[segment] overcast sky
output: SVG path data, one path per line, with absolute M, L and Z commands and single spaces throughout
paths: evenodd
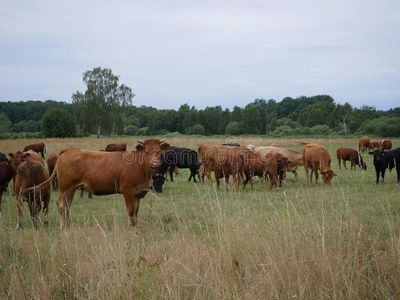
M 281 100 L 285 97 L 311 96 L 321 94 L 331 95 L 338 104 L 348 102 L 354 106 L 373 105 L 378 109 L 387 109 L 400 106 L 400 1 L 371 0 L 355 1 L 294 0 L 264 1 L 253 0 L 205 1 L 176 0 L 164 1 L 101 1 L 2 0 L 0 12 L 0 101 L 51 100 L 71 102 L 71 95 L 78 90 L 84 92 L 86 87 L 81 80 L 83 72 L 99 67 L 112 69 L 113 73 L 120 76 L 120 82 L 129 86 L 136 95 L 133 100 L 135 106 L 149 105 L 159 108 L 176 108 L 185 103 L 201 108 L 218 105 L 224 107 L 243 106 L 257 98 Z

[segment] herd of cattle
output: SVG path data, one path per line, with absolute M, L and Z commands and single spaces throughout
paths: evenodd
M 171 182 L 181 167 L 190 169 L 190 177 L 195 183 L 197 175 L 203 185 L 206 177 L 211 184 L 213 171 L 218 191 L 221 177 L 225 179 L 226 190 L 229 191 L 229 177 L 232 176 L 234 183 L 234 191 L 238 191 L 242 182 L 244 189 L 249 181 L 252 189 L 255 175 L 263 180 L 270 180 L 270 191 L 273 187 L 278 191 L 286 177 L 286 172 L 292 172 L 297 181 L 297 168 L 304 166 L 306 174 L 307 182 L 311 184 L 314 173 L 316 183 L 320 173 L 324 183 L 329 186 L 336 172 L 331 169 L 331 157 L 327 149 L 320 144 L 304 143 L 303 152 L 281 147 L 275 143 L 265 146 L 248 145 L 244 147 L 237 144 L 209 145 L 201 145 L 197 151 L 186 148 L 173 146 L 158 139 L 146 139 L 136 145 L 135 150 L 127 151 L 125 143 L 108 144 L 105 150 L 92 151 L 75 148 L 64 148 L 57 154 L 50 155 L 47 160 L 48 172 L 43 161 L 46 148 L 44 143 L 25 146 L 24 150 L 9 154 L 9 158 L 0 152 L 0 212 L 3 192 L 7 189 L 9 182 L 13 180 L 12 194 L 17 198 L 18 221 L 17 228 L 21 227 L 21 219 L 24 200 L 28 203 L 33 224 L 37 227 L 37 216 L 43 205 L 44 223 L 48 225 L 48 213 L 51 185 L 53 190 L 60 189 L 60 194 L 57 202 L 61 229 L 69 227 L 69 212 L 76 188 L 96 195 L 123 194 L 130 225 L 136 226 L 138 222 L 137 216 L 141 199 L 153 188 L 157 192 L 162 192 L 162 187 L 166 179 L 165 174 L 169 172 Z M 350 148 L 338 147 L 337 154 L 339 169 L 342 161 L 346 170 L 346 161 L 350 161 L 352 169 L 358 167 L 365 171 L 367 167 L 361 156 L 361 151 L 374 150 L 368 153 L 372 156 L 376 172 L 376 183 L 379 183 L 379 176 L 384 181 L 385 170 L 396 168 L 397 174 L 397 183 L 400 183 L 400 148 L 392 150 L 391 140 L 383 140 L 379 142 L 372 142 L 367 136 L 359 139 L 359 151 Z

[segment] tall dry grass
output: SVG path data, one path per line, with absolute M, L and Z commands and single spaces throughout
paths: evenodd
M 268 191 L 268 186 L 257 182 L 254 193 L 243 189 L 238 193 L 218 192 L 212 184 L 203 186 L 187 183 L 188 172 L 184 171 L 172 182 L 166 183 L 163 194 L 150 193 L 142 201 L 139 213 L 141 227 L 137 232 L 128 226 L 122 195 L 96 197 L 92 200 L 75 198 L 71 210 L 72 228 L 63 232 L 59 230 L 56 204 L 58 192 L 52 195 L 49 227 L 35 230 L 28 218 L 29 212 L 24 211 L 24 230 L 15 230 L 16 210 L 15 198 L 6 193 L 0 223 L 0 299 L 254 299 L 400 299 L 400 228 L 398 188 L 390 177 L 386 186 L 374 186 L 374 171 L 371 167 L 367 172 L 340 171 L 332 186 L 306 185 L 303 170 L 297 183 L 289 182 L 279 193 Z M 49 150 L 75 145 L 84 148 L 95 149 L 109 140 L 59 140 L 45 141 Z M 171 144 L 190 146 L 205 143 L 204 139 L 172 140 Z M 21 147 L 18 141 L 9 147 Z M 207 141 L 216 145 L 220 140 Z

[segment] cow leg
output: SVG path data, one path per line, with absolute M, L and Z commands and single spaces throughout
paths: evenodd
M 319 178 L 318 170 L 315 170 L 315 183 L 318 184 L 318 176 Z
M 277 179 L 275 174 L 270 174 L 270 186 L 269 190 L 270 190 L 274 187 L 272 186 L 275 186 L 276 191 L 279 191 Z
M 44 225 L 47 226 L 49 222 L 48 221 L 48 209 L 50 201 L 50 193 L 47 193 L 47 191 L 43 197 L 43 207 L 44 221 Z
M 385 184 L 384 179 L 386 169 L 383 169 L 381 172 L 382 184 Z
M 137 216 L 140 204 L 140 198 L 134 196 L 134 193 L 126 193 L 122 194 L 124 195 L 126 205 L 126 209 L 128 214 L 129 220 L 129 225 L 134 226 L 134 227 L 138 225 L 138 218 Z
M 22 223 L 21 218 L 22 220 L 23 206 L 23 199 L 22 195 L 17 195 L 17 214 L 18 212 L 17 219 L 17 229 L 23 228 L 22 227 Z
M 341 160 L 342 159 L 338 158 L 338 163 L 340 171 L 341 169 Z
M 380 171 L 376 170 L 376 184 L 380 183 L 379 182 L 379 179 Z
M 2 198 L 4 190 L 3 187 L 0 191 L 0 214 L 2 211 Z
M 62 230 L 68 228 L 70 224 L 69 219 L 69 214 L 70 206 L 71 206 L 75 191 L 75 187 L 72 187 L 67 190 L 62 192 L 61 192 L 57 202 L 58 206 L 58 210 L 60 221 L 60 227 Z
M 173 165 L 172 164 L 169 168 L 170 178 L 171 182 L 173 182 L 173 173 L 175 166 Z
M 219 192 L 220 184 L 220 180 L 219 182 L 220 176 L 218 171 L 217 173 L 214 169 L 214 173 L 216 182 L 217 189 Z
M 237 192 L 239 191 L 240 177 L 238 173 L 237 174 L 233 174 L 234 187 L 234 191 Z
M 298 175 L 296 170 L 292 171 L 292 173 L 293 173 L 295 177 L 294 176 L 293 182 L 296 182 L 298 178 Z
M 229 191 L 229 175 L 225 175 L 224 178 L 225 176 L 225 183 L 226 191 L 230 192 Z
M 343 164 L 345 169 L 347 170 L 346 161 L 347 160 L 343 160 Z
M 397 184 L 399 184 L 400 182 L 400 166 L 398 166 L 396 167 L 397 175 Z M 0 210 L 1 212 L 1 208 L 0 206 Z M 1 205 L 1 201 L 0 203 Z

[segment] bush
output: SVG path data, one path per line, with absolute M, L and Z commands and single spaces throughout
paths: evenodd
M 178 132 L 170 132 L 166 134 L 166 137 L 176 137 L 180 136 L 180 133 Z
M 293 135 L 293 129 L 290 127 L 286 125 L 282 125 L 284 126 L 280 126 L 275 129 L 272 134 L 275 136 L 281 137 L 282 136 L 286 136 Z
M 141 127 L 143 128 L 139 128 L 136 133 L 136 135 L 140 136 L 144 136 L 149 135 L 149 127 Z
M 373 135 L 381 137 L 400 137 L 400 118 L 375 118 L 377 119 L 372 119 L 364 121 L 358 129 L 357 134 L 366 134 Z
M 225 134 L 234 136 L 236 135 L 240 135 L 244 133 L 244 128 L 242 123 L 234 121 L 228 124 L 225 129 Z
M 60 108 L 54 108 L 47 111 L 44 115 L 42 121 L 42 130 L 43 134 L 47 137 L 72 137 L 76 136 L 76 125 L 75 120 L 72 115 L 65 110 Z
M 331 130 L 329 126 L 325 125 L 317 125 L 310 128 L 311 132 L 311 134 L 316 135 L 326 135 L 331 133 Z
M 196 124 L 191 127 L 187 128 L 186 133 L 192 135 L 204 135 L 205 131 L 205 129 L 203 125 L 199 124 Z
M 125 128 L 125 135 L 129 135 L 131 136 L 135 135 L 138 130 L 137 127 L 133 126 L 134 125 L 130 125 L 126 127 Z
M 305 135 L 311 135 L 311 129 L 308 127 L 301 127 L 300 132 L 300 134 Z

